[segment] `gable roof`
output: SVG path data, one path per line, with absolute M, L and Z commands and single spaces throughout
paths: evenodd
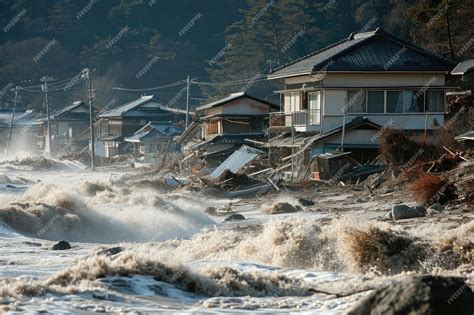
M 163 105 L 152 95 L 148 96 L 142 96 L 139 98 L 116 108 L 105 112 L 99 115 L 99 119 L 100 118 L 123 117 L 134 112 L 134 117 L 143 117 L 152 116 L 155 114 L 160 115 L 167 111 L 167 114 L 184 115 L 186 114 L 186 111 L 181 109 L 173 108 Z M 145 111 L 140 107 L 147 105 L 149 103 L 155 103 L 151 108 L 154 112 L 149 110 Z M 190 112 L 189 115 L 194 115 L 194 112 Z
M 125 138 L 125 141 L 130 142 L 155 142 L 161 138 L 166 138 L 173 137 L 177 135 L 182 133 L 182 129 L 178 128 L 174 126 L 170 123 L 156 122 L 149 122 L 149 123 L 133 134 L 132 136 Z
M 474 59 L 471 59 L 460 62 L 452 71 L 451 74 L 454 75 L 464 75 L 469 72 L 474 70 Z
M 89 120 L 89 109 L 88 107 L 84 102 L 80 101 L 76 101 L 71 104 L 56 112 L 52 117 L 52 119 L 59 120 Z M 78 109 L 83 106 L 84 106 L 84 110 L 82 111 L 78 111 Z
M 371 32 L 352 34 L 347 38 L 311 54 L 293 61 L 274 70 L 268 77 L 270 80 L 287 77 L 301 75 L 309 75 L 319 71 L 324 72 L 413 72 L 422 71 L 443 72 L 450 71 L 456 66 L 454 62 L 403 40 L 378 28 L 377 30 Z
M 116 108 L 105 112 L 99 115 L 100 118 L 111 117 L 121 117 L 123 116 L 128 112 L 137 108 L 151 101 L 155 97 L 152 95 L 148 95 L 150 96 L 142 96 L 139 98 Z
M 233 93 L 229 95 L 229 96 L 219 100 L 200 106 L 196 108 L 196 111 L 201 111 L 219 106 L 232 101 L 242 98 L 249 98 L 261 103 L 265 104 L 273 108 L 279 109 L 281 107 L 280 106 L 267 101 L 258 98 L 250 95 L 245 92 L 239 92 L 237 93 Z

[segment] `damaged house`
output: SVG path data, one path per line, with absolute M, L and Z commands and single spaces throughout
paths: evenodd
M 95 124 L 96 142 L 96 155 L 109 158 L 126 153 L 131 153 L 133 146 L 128 146 L 124 138 L 131 137 L 139 130 L 147 125 L 151 122 L 157 123 L 171 124 L 174 126 L 180 126 L 185 120 L 186 111 L 168 107 L 163 105 L 153 95 L 141 97 L 116 108 L 105 112 L 99 115 L 98 120 Z
M 251 144 L 265 139 L 268 125 L 269 113 L 279 110 L 279 106 L 258 98 L 252 96 L 244 92 L 231 94 L 227 97 L 211 103 L 196 108 L 196 114 L 200 116 L 202 141 L 193 147 L 199 151 L 198 156 L 204 159 L 208 166 L 216 166 L 236 150 L 244 144 Z
M 41 123 L 38 119 L 41 115 L 34 110 L 16 111 L 0 109 L 0 150 L 1 154 L 6 153 L 7 157 L 11 158 L 16 157 L 16 154 L 26 152 L 36 154 L 43 145 L 43 139 L 41 136 Z
M 81 101 L 77 101 L 61 109 L 52 115 L 51 118 L 52 140 L 54 147 L 63 149 L 67 148 L 68 150 L 75 151 L 82 149 L 88 145 L 88 141 L 78 139 L 78 136 L 88 129 L 90 124 L 90 110 L 88 105 Z M 44 137 L 47 138 L 47 119 L 43 119 L 43 123 Z
M 283 101 L 283 108 L 281 112 L 271 114 L 269 133 L 269 148 L 290 160 L 301 154 L 300 161 L 308 162 L 315 156 L 341 149 L 352 152 L 354 157 L 362 162 L 366 162 L 377 154 L 381 128 L 399 128 L 415 133 L 425 132 L 429 135 L 432 131 L 441 127 L 445 120 L 446 90 L 454 89 L 446 85 L 446 77 L 454 67 L 455 63 L 396 37 L 379 28 L 371 32 L 352 34 L 343 40 L 276 69 L 268 76 L 268 80 L 282 80 L 285 88 L 279 92 Z

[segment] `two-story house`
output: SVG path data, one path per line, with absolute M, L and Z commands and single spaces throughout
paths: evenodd
M 279 106 L 264 100 L 255 97 L 244 92 L 234 93 L 225 98 L 219 100 L 196 108 L 196 114 L 200 116 L 202 124 L 202 135 L 203 141 L 196 146 L 208 162 L 213 156 L 217 162 L 223 160 L 237 149 L 244 144 L 250 144 L 249 140 L 262 140 L 265 136 L 268 125 L 269 113 L 279 110 Z
M 105 112 L 99 115 L 99 118 L 95 125 L 96 143 L 96 154 L 105 157 L 113 157 L 125 153 L 125 138 L 129 137 L 152 121 L 156 123 L 160 122 L 177 125 L 185 119 L 186 111 L 167 107 L 163 105 L 152 95 L 141 97 L 116 108 Z
M 282 91 L 283 111 L 272 116 L 270 130 L 284 130 L 284 126 L 292 130 L 301 146 L 309 148 L 313 156 L 319 154 L 333 151 L 342 144 L 346 151 L 369 150 L 376 150 L 379 142 L 379 127 L 401 128 L 415 133 L 423 130 L 432 131 L 444 124 L 446 90 L 453 89 L 446 85 L 446 77 L 456 64 L 451 61 L 396 37 L 379 28 L 371 32 L 352 34 L 339 42 L 275 69 L 268 77 L 269 80 L 282 80 L 285 86 Z

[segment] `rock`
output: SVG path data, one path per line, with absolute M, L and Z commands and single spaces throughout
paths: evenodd
M 62 240 L 52 246 L 52 249 L 55 250 L 64 250 L 71 249 L 71 246 L 69 242 Z
M 424 207 L 420 206 L 411 207 L 403 204 L 393 205 L 391 212 L 392 216 L 392 218 L 396 220 L 412 218 L 418 217 L 422 217 L 426 215 L 426 210 Z
M 474 294 L 468 285 L 460 278 L 425 275 L 406 278 L 399 282 L 378 289 L 369 295 L 360 302 L 347 313 L 351 315 L 386 314 L 413 314 L 422 315 L 426 314 L 439 315 L 445 314 L 470 315 L 474 314 Z
M 292 213 L 303 210 L 300 206 L 294 206 L 287 202 L 278 202 L 280 203 L 276 203 L 270 207 L 266 208 L 264 211 L 269 214 L 277 214 L 288 213 Z
M 99 251 L 95 254 L 97 255 L 112 256 L 117 254 L 123 251 L 125 249 L 122 247 L 111 247 L 113 248 L 109 248 L 102 250 Z
M 210 206 L 212 207 L 207 207 L 204 212 L 210 215 L 217 215 L 217 209 L 218 208 L 214 207 Z
M 231 215 L 225 219 L 225 222 L 234 221 L 238 221 L 245 220 L 245 217 L 243 215 L 239 214 L 233 214 Z
M 307 207 L 307 206 L 311 206 L 315 205 L 315 202 L 311 200 L 302 198 L 299 198 L 298 201 L 301 205 Z
M 431 209 L 439 212 L 444 210 L 445 208 L 446 207 L 438 203 L 433 204 L 430 208 Z

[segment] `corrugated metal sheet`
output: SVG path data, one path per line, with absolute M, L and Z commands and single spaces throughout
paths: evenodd
M 248 163 L 263 153 L 262 151 L 243 145 L 230 156 L 218 167 L 211 173 L 211 177 L 215 178 L 221 175 L 224 171 L 228 169 L 235 173 Z

